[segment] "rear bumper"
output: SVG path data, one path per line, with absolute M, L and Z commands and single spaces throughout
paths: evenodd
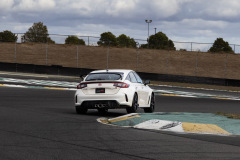
M 75 106 L 80 107 L 88 108 L 88 109 L 107 108 L 111 109 L 122 108 L 130 107 L 132 104 L 132 100 L 131 95 L 133 98 L 133 95 L 131 94 L 120 93 L 112 95 L 100 95 L 102 94 L 96 95 L 87 95 L 83 94 L 81 90 L 80 90 L 76 92 L 75 97 Z
M 90 109 L 104 108 L 113 109 L 119 108 L 123 108 L 130 107 L 125 105 L 120 105 L 117 101 L 111 100 L 103 100 L 101 101 L 83 101 L 83 103 L 79 106 L 77 107 L 80 107 Z

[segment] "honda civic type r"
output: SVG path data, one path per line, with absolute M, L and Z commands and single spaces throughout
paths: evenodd
M 154 111 L 155 104 L 155 100 L 153 90 L 147 85 L 151 82 L 147 79 L 144 83 L 137 73 L 132 70 L 98 70 L 92 72 L 85 77 L 81 83 L 77 86 L 77 90 L 75 94 L 75 106 L 77 114 L 82 114 L 86 113 L 90 109 L 98 109 L 99 113 L 104 113 L 108 111 L 108 109 L 117 109 L 124 108 L 128 113 L 132 113 L 136 112 L 138 108 L 143 108 L 145 112 L 149 112 L 149 113 Z

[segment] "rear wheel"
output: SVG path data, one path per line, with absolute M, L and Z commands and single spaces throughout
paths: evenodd
M 76 106 L 76 110 L 77 114 L 86 114 L 88 110 L 87 108 L 83 108 L 78 106 Z
M 126 107 L 127 113 L 135 113 L 137 111 L 138 107 L 138 97 L 136 93 L 135 94 L 132 102 L 132 106 L 127 108 Z
M 150 113 L 154 112 L 155 106 L 155 99 L 154 94 L 152 94 L 151 99 L 150 107 L 148 108 L 144 108 L 144 112 L 146 113 Z

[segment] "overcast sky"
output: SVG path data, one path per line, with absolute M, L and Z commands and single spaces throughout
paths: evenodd
M 101 33 L 109 31 L 116 35 L 125 34 L 131 38 L 142 39 L 147 39 L 148 29 L 145 19 L 152 20 L 150 27 L 150 35 L 155 33 L 154 28 L 157 28 L 157 32 L 161 31 L 174 41 L 212 43 L 216 38 L 220 37 L 232 44 L 240 44 L 240 0 L 0 0 L 0 31 L 9 30 L 15 33 L 25 33 L 34 22 L 43 22 L 48 28 L 49 34 L 59 34 L 89 36 L 100 36 Z

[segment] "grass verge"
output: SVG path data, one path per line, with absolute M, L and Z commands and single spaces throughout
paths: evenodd
M 222 90 L 236 92 L 240 92 L 240 87 L 226 86 L 213 85 L 201 84 L 186 83 L 172 82 L 167 82 L 155 81 L 151 81 L 151 84 L 154 85 L 167 85 L 171 86 L 184 87 L 189 88 L 204 89 L 202 88 L 207 89 Z
M 236 119 L 240 119 L 240 114 L 227 113 L 217 112 L 217 115 L 221 115 L 227 117 L 227 118 Z

